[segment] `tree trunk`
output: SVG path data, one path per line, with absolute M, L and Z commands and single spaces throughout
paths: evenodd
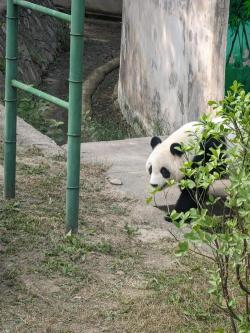
M 123 113 L 129 122 L 138 132 L 142 131 L 148 134 L 169 134 L 185 122 L 194 120 L 209 109 L 207 105 L 208 100 L 224 98 L 224 77 L 226 57 L 226 43 L 229 8 L 229 0 L 136 0 L 124 0 L 123 9 L 123 21 L 121 51 L 121 60 L 119 86 L 119 103 Z

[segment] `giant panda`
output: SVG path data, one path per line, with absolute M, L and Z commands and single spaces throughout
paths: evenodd
M 197 132 L 197 128 L 202 131 L 201 122 L 194 121 L 185 124 L 169 136 L 168 138 L 163 141 L 158 137 L 153 137 L 150 143 L 153 150 L 148 158 L 146 165 L 146 171 L 150 177 L 150 186 L 157 188 L 162 188 L 165 186 L 168 179 L 172 179 L 179 182 L 184 176 L 180 170 L 187 158 L 186 153 L 183 153 L 180 148 L 182 144 L 188 144 L 193 133 Z M 199 162 L 202 158 L 202 164 L 208 162 L 211 156 L 210 148 L 216 148 L 220 146 L 224 152 L 227 147 L 227 141 L 225 137 L 217 138 L 209 137 L 205 142 L 201 142 L 200 145 L 205 154 L 195 156 L 195 155 L 188 156 L 188 160 L 193 162 L 193 167 L 195 167 L 195 162 Z M 181 189 L 181 193 L 174 208 L 178 213 L 182 212 L 184 213 L 188 211 L 192 208 L 197 208 L 197 206 L 193 193 L 200 189 L 195 189 L 192 191 L 188 189 Z M 214 123 L 223 122 L 223 118 L 217 117 L 212 120 Z M 202 193 L 204 194 L 204 189 L 201 189 Z

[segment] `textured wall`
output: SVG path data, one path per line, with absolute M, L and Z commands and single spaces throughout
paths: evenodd
M 196 119 L 202 113 L 207 110 L 207 101 L 211 99 L 219 99 L 223 97 L 224 91 L 224 78 L 226 38 L 229 4 L 229 0 L 124 0 L 123 7 L 123 21 L 119 91 L 119 101 L 122 111 L 128 120 L 139 132 L 149 134 L 168 134 L 185 122 Z
M 86 8 L 88 10 L 93 11 L 97 11 L 119 15 L 121 15 L 122 9 L 122 0 L 85 0 Z M 71 1 L 69 0 L 53 0 L 53 1 L 56 6 L 63 7 L 68 8 L 69 10 Z
M 40 83 L 42 74 L 46 72 L 49 64 L 54 61 L 56 55 L 62 45 L 62 41 L 66 38 L 67 34 L 66 28 L 60 21 L 48 16 L 25 9 L 20 9 L 19 14 L 19 59 L 18 64 L 19 72 L 18 74 L 20 79 L 28 83 L 36 84 Z M 5 56 L 5 34 L 6 30 L 5 13 L 5 9 L 2 5 L 0 15 L 0 98 L 3 98 L 4 88 L 4 78 Z M 53 8 L 52 1 L 50 0 L 38 0 L 35 2 Z
M 121 15 L 122 11 L 122 0 L 86 0 L 86 8 L 90 10 L 106 12 L 114 14 Z

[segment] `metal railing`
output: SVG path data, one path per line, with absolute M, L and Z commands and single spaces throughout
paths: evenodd
M 5 88 L 5 137 L 4 160 L 4 195 L 6 199 L 15 198 L 16 169 L 16 132 L 17 110 L 17 88 L 30 93 L 68 110 L 68 131 L 67 160 L 67 180 L 66 203 L 66 232 L 70 231 L 74 233 L 78 232 L 79 200 L 80 178 L 80 156 L 81 134 L 82 94 L 83 72 L 84 21 L 85 9 L 85 0 L 71 0 L 71 15 L 66 14 L 34 3 L 22 0 L 7 0 L 6 31 L 6 65 Z M 70 63 L 69 86 L 69 102 L 65 101 L 41 91 L 33 87 L 18 81 L 17 76 L 18 31 L 18 7 L 21 7 L 40 12 L 71 23 L 70 36 Z

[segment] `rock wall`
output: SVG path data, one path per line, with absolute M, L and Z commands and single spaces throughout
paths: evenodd
M 19 9 L 19 62 L 18 66 L 19 70 L 18 76 L 22 81 L 36 85 L 40 83 L 42 75 L 46 72 L 49 64 L 54 61 L 56 56 L 68 37 L 67 26 L 60 21 L 48 16 L 25 9 Z M 5 5 L 2 4 L 0 8 L 0 98 L 3 98 L 4 90 L 4 78 L 5 56 L 5 33 L 6 29 L 5 16 Z M 51 0 L 40 0 L 35 2 L 51 8 L 54 8 Z
M 122 0 L 85 0 L 86 8 L 86 10 L 100 12 L 117 15 L 121 15 L 122 11 Z M 71 1 L 69 0 L 53 0 L 54 4 L 59 7 L 65 8 L 65 9 L 69 10 L 70 8 Z
M 109 13 L 117 15 L 121 15 L 122 13 L 122 0 L 86 0 L 86 8 L 87 10 L 98 11 L 106 13 Z
M 207 101 L 211 99 L 221 99 L 224 94 L 224 77 L 227 29 L 229 6 L 229 0 L 123 0 L 123 21 L 121 51 L 120 79 L 118 89 L 120 106 L 125 117 L 138 133 L 150 134 L 168 134 L 184 123 L 195 119 L 204 112 L 208 111 Z

